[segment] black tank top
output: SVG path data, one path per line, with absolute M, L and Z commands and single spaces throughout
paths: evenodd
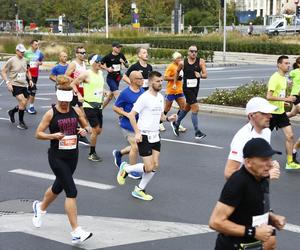
M 200 63 L 200 58 L 196 58 L 194 64 L 189 64 L 188 59 L 186 58 L 184 59 L 183 72 L 183 83 L 186 87 L 187 81 L 187 79 L 197 79 L 197 83 L 197 87 L 199 86 L 200 78 L 196 78 L 194 71 L 201 73 L 201 69 L 199 65 Z
M 65 113 L 61 113 L 57 110 L 55 106 L 54 105 L 52 106 L 53 112 L 53 116 L 50 122 L 49 127 L 50 134 L 60 132 L 64 134 L 66 136 L 70 136 L 75 135 L 77 139 L 78 136 L 77 132 L 78 118 L 79 117 L 74 108 L 70 107 L 70 108 L 69 112 Z M 76 155 L 73 154 L 79 153 L 78 152 L 78 139 L 76 145 L 76 148 L 72 149 L 59 149 L 59 140 L 51 140 L 50 143 L 50 150 L 57 153 L 61 156 L 67 156 L 71 157 Z

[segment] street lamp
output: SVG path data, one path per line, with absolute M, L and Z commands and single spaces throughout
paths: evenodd
M 18 38 L 18 18 L 19 20 L 18 13 L 18 7 L 17 3 L 14 4 L 15 10 L 15 23 L 16 35 Z
M 108 0 L 105 0 L 105 11 L 106 15 L 105 13 L 106 17 L 106 38 L 108 38 Z
M 224 22 L 223 37 L 223 62 L 227 61 L 226 60 L 226 13 L 227 9 L 226 6 L 227 0 L 224 0 Z
M 299 1 L 300 0 L 294 0 L 295 6 L 295 34 L 297 31 L 297 26 L 296 28 L 297 22 L 297 8 Z

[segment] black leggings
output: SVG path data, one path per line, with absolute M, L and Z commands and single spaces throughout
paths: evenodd
M 48 160 L 51 168 L 56 177 L 56 178 L 52 186 L 52 192 L 57 195 L 61 193 L 63 189 L 66 193 L 66 197 L 71 198 L 76 198 L 77 194 L 77 190 L 74 181 L 73 176 L 72 176 L 76 168 L 78 160 L 78 154 L 74 154 L 75 156 L 71 158 L 58 157 L 56 153 L 52 152 L 49 149 L 48 156 Z

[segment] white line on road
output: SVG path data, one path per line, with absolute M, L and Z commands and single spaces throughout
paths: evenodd
M 56 179 L 54 175 L 40 172 L 27 170 L 23 169 L 15 169 L 8 172 L 12 173 L 16 173 L 17 174 L 29 176 L 39 178 L 51 180 L 52 180 Z M 115 186 L 99 183 L 87 181 L 79 179 L 74 179 L 75 183 L 78 185 L 79 185 L 92 188 L 104 190 L 109 190 L 114 188 Z
M 241 76 L 239 77 L 231 77 L 226 79 L 249 79 L 254 77 L 248 76 Z
M 47 109 L 51 108 L 51 106 L 41 106 L 42 109 Z
M 0 117 L 0 120 L 5 120 L 9 121 L 9 118 L 6 118 Z
M 284 228 L 284 230 L 291 231 L 291 232 L 300 233 L 300 226 L 292 224 L 287 223 Z
M 51 93 L 40 93 L 36 96 L 44 96 L 55 95 L 57 94 L 53 92 Z
M 51 100 L 51 98 L 37 97 L 34 98 L 37 100 Z
M 198 146 L 212 148 L 219 149 L 223 149 L 223 147 L 221 147 L 214 145 L 204 144 L 191 142 L 185 141 L 181 141 L 177 140 L 167 139 L 161 138 L 162 141 L 173 142 L 183 144 Z

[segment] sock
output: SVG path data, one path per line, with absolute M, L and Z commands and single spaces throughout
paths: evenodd
M 15 107 L 12 109 L 10 110 L 14 113 L 18 112 L 19 109 L 17 105 L 16 107 Z
M 35 106 L 31 103 L 29 105 L 30 108 Z
M 164 115 L 165 115 L 169 112 L 164 111 Z M 163 123 L 162 119 L 161 121 L 160 119 L 160 124 Z
M 127 173 L 135 172 L 139 172 L 143 173 L 144 171 L 144 164 L 142 163 L 138 163 L 134 165 L 128 165 L 124 167 L 126 168 L 124 168 Z
M 187 114 L 188 112 L 184 110 L 180 110 L 179 112 L 177 122 L 176 120 L 175 125 L 178 125 L 176 126 L 180 125 L 181 122 Z
M 90 149 L 90 155 L 94 153 L 95 153 L 95 146 L 91 146 Z
M 145 190 L 146 187 L 154 175 L 156 173 L 152 171 L 153 172 L 147 173 L 143 173 L 142 178 L 138 186 L 140 189 Z
M 293 159 L 292 155 L 287 155 L 287 163 L 291 163 L 293 160 Z
M 295 149 L 293 149 L 293 154 L 297 153 L 297 150 Z
M 19 122 L 24 122 L 24 110 L 19 110 L 18 114 L 19 112 Z
M 192 112 L 191 117 L 192 122 L 194 127 L 195 132 L 199 130 L 198 127 L 198 113 L 196 112 L 197 113 Z

